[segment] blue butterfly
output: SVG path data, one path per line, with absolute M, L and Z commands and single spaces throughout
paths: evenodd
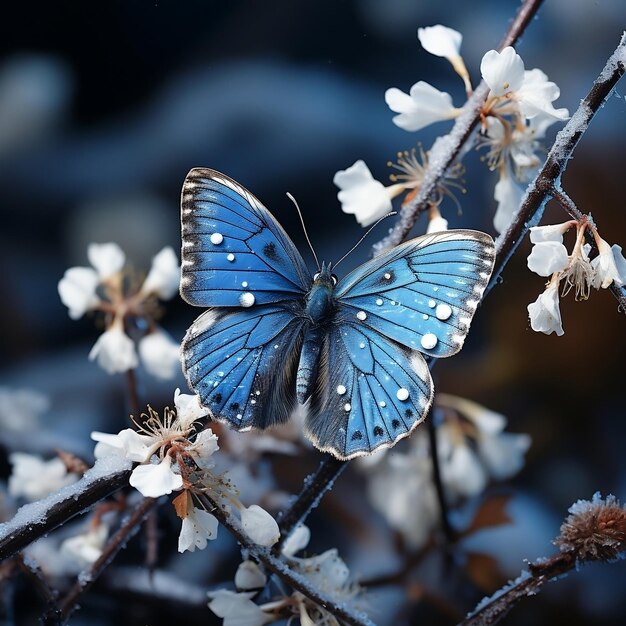
M 194 306 L 209 307 L 189 328 L 182 345 L 182 365 L 188 382 L 215 419 L 241 431 L 285 423 L 298 403 L 306 405 L 305 433 L 317 448 L 345 460 L 391 446 L 410 433 L 425 417 L 433 400 L 433 383 L 422 353 L 439 359 L 460 351 L 474 314 L 494 265 L 494 242 L 488 234 L 469 230 L 454 230 L 422 236 L 400 245 L 361 265 L 340 281 L 331 273 L 331 264 L 324 264 L 312 277 L 294 244 L 268 210 L 250 193 L 231 178 L 211 169 L 195 168 L 186 176 L 182 191 L 182 298 Z

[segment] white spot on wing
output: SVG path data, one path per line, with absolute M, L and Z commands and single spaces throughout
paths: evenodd
M 239 303 L 242 307 L 249 308 L 255 304 L 255 297 L 252 293 L 248 292 L 243 292 L 239 297 Z

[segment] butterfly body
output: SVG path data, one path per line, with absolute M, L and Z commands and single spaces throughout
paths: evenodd
M 337 283 L 328 264 L 312 277 L 291 240 L 261 203 L 238 183 L 215 170 L 192 169 L 184 183 L 182 197 L 182 265 L 181 296 L 191 304 L 210 308 L 190 326 L 182 346 L 183 369 L 189 384 L 215 418 L 240 431 L 284 423 L 298 404 L 306 404 L 305 432 L 315 445 L 343 460 L 388 447 L 409 434 L 424 418 L 432 401 L 434 387 L 423 355 L 446 357 L 459 352 L 493 266 L 494 248 L 491 237 L 476 231 L 448 231 L 413 239 L 363 264 Z

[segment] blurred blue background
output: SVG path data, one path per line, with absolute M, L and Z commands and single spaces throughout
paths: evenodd
M 75 452 L 90 455 L 89 430 L 114 427 L 108 416 L 119 415 L 119 426 L 127 412 L 122 381 L 107 376 L 85 358 L 97 335 L 92 320 L 70 321 L 55 288 L 66 267 L 85 264 L 88 242 L 118 241 L 138 268 L 148 268 L 151 257 L 167 243 L 180 248 L 179 193 L 185 174 L 193 166 L 215 167 L 241 182 L 271 209 L 306 254 L 297 218 L 285 191 L 297 197 L 320 258 L 336 260 L 363 234 L 352 218 L 341 213 L 332 177 L 362 157 L 381 181 L 387 176 L 386 161 L 420 141 L 427 148 L 446 127 L 445 123 L 412 136 L 394 126 L 382 95 L 391 85 L 406 90 L 420 78 L 452 94 L 456 105 L 463 103 L 463 87 L 444 60 L 428 55 L 417 43 L 416 27 L 442 23 L 464 33 L 463 54 L 475 85 L 482 54 L 497 44 L 520 3 L 515 0 L 456 1 L 375 0 L 243 2 L 188 2 L 16 3 L 0 25 L 0 203 L 3 219 L 0 235 L 0 285 L 3 293 L 0 385 L 34 388 L 51 396 L 50 431 L 37 442 L 21 440 L 14 447 L 48 450 L 61 442 Z M 508 416 L 511 430 L 533 436 L 528 465 L 516 483 L 526 499 L 519 516 L 537 512 L 517 542 L 506 541 L 515 573 L 524 558 L 552 552 L 550 543 L 569 504 L 598 490 L 626 497 L 623 389 L 624 317 L 608 292 L 594 293 L 587 303 L 562 302 L 565 337 L 536 335 L 529 329 L 526 307 L 543 288 L 541 279 L 526 270 L 524 245 L 482 308 L 462 355 L 437 367 L 437 388 L 473 399 Z M 548 0 L 517 47 L 528 68 L 541 67 L 562 89 L 557 105 L 574 110 L 617 44 L 626 23 L 624 0 Z M 595 119 L 564 176 L 564 186 L 584 212 L 592 211 L 602 235 L 612 243 L 626 244 L 623 174 L 626 110 L 624 82 Z M 624 564 L 588 569 L 514 611 L 509 624 L 620 624 L 624 622 Z M 468 193 L 462 199 L 463 215 L 449 202 L 441 210 L 452 226 L 475 227 L 492 232 L 494 178 L 472 152 L 465 160 Z M 179 340 L 197 312 L 178 300 L 169 306 L 163 325 Z M 141 391 L 155 404 L 170 402 L 172 387 L 145 382 Z M 366 243 L 344 265 L 345 271 L 370 254 Z M 549 208 L 544 222 L 565 221 L 559 209 Z M 384 225 L 371 237 L 370 244 L 384 234 Z

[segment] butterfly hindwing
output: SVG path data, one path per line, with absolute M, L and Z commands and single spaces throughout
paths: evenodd
M 181 296 L 190 304 L 205 307 L 220 306 L 236 306 L 272 303 L 301 298 L 310 289 L 311 277 L 299 253 L 278 222 L 250 192 L 228 177 L 214 170 L 195 168 L 189 172 L 183 185 L 181 201 L 182 256 Z
M 422 356 L 390 341 L 379 333 L 351 319 L 351 312 L 341 307 L 325 341 L 316 386 L 308 407 L 309 411 L 305 425 L 307 435 L 317 447 L 342 459 L 348 459 L 372 452 L 378 448 L 389 447 L 410 433 L 424 418 L 432 402 L 433 386 L 429 370 Z
M 461 349 L 475 311 L 492 272 L 495 255 L 493 239 L 485 233 L 468 230 L 454 230 L 422 236 L 402 244 L 362 265 L 345 277 L 337 286 L 336 299 L 348 310 L 355 321 L 407 347 L 434 357 L 445 357 L 456 353 Z
M 233 428 L 240 431 L 252 428 L 263 428 L 286 421 L 295 405 L 295 379 L 302 339 L 302 320 L 297 317 L 293 308 L 287 305 L 267 305 L 235 311 L 212 309 L 200 316 L 189 329 L 182 343 L 182 362 L 189 386 L 199 395 L 202 405 L 210 409 L 212 419 L 226 422 Z

